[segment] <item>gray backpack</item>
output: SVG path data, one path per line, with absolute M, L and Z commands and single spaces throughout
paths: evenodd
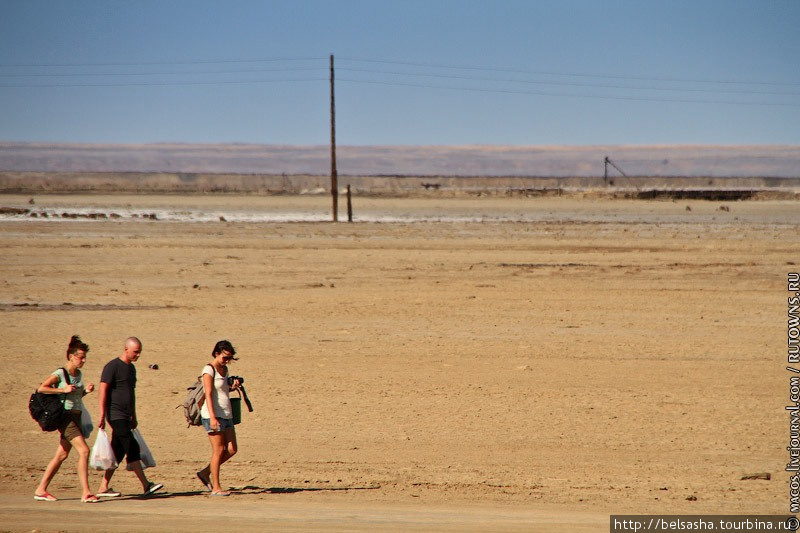
M 194 384 L 187 388 L 188 393 L 184 402 L 182 405 L 187 423 L 187 427 L 192 426 L 202 426 L 201 409 L 205 400 L 205 395 L 203 383 L 201 374 Z M 212 368 L 214 378 L 216 371 L 212 365 L 208 365 Z M 182 407 L 177 405 L 176 409 Z

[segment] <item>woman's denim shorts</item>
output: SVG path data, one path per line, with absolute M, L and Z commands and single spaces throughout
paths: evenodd
M 234 428 L 233 419 L 219 418 L 217 418 L 220 426 L 219 432 L 223 432 L 227 429 Z M 203 426 L 207 433 L 216 433 L 211 428 L 210 423 L 210 419 L 202 418 L 202 422 Z

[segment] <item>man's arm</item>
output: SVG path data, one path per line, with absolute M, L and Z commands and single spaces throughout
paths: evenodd
M 98 425 L 98 429 L 104 429 L 106 420 L 106 411 L 108 392 L 109 388 L 109 384 L 101 381 L 99 388 L 100 417 Z
M 131 429 L 135 429 L 138 427 L 137 412 L 136 405 L 135 382 L 134 383 L 134 387 L 130 391 L 131 395 L 130 398 L 131 406 L 130 404 L 131 410 Z M 133 364 L 129 366 L 133 367 Z M 133 371 L 135 368 L 132 368 Z

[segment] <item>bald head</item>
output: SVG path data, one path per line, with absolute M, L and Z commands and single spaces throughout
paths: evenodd
M 129 363 L 136 362 L 141 354 L 142 347 L 142 343 L 138 338 L 134 337 L 130 337 L 126 340 L 123 354 L 120 358 Z
M 130 338 L 126 339 L 125 346 L 127 348 L 133 346 L 138 346 L 140 350 L 142 346 L 142 345 L 141 341 L 136 337 L 128 337 Z

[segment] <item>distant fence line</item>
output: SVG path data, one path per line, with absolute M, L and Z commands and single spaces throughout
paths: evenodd
M 355 176 L 339 175 L 339 186 L 343 190 L 350 184 L 354 195 L 393 195 L 398 196 L 427 194 L 431 195 L 486 194 L 552 194 L 582 191 L 651 191 L 708 190 L 800 192 L 800 178 L 760 177 L 683 177 L 614 176 L 606 180 L 602 177 L 462 176 Z M 117 193 L 209 193 L 278 194 L 325 194 L 330 189 L 330 177 L 325 175 L 305 175 L 173 173 L 103 172 L 94 173 L 78 172 L 0 172 L 0 193 L 19 193 L 23 194 L 73 192 Z

